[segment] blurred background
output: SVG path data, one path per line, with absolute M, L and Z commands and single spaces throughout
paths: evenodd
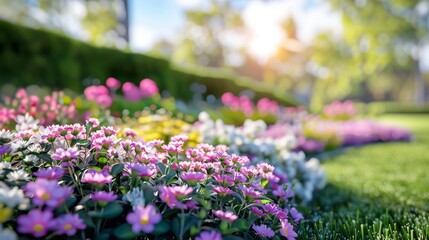
M 55 87 L 70 87 L 88 79 L 105 79 L 109 76 L 114 76 L 121 80 L 131 81 L 131 75 L 138 81 L 144 77 L 151 77 L 163 88 L 169 89 L 173 94 L 171 79 L 191 79 L 185 72 L 199 73 L 193 78 L 229 78 L 251 83 L 266 87 L 267 91 L 273 88 L 278 96 L 287 96 L 314 109 L 320 109 L 323 105 L 332 101 L 350 99 L 364 103 L 373 102 L 415 107 L 425 107 L 429 100 L 429 1 L 425 0 L 192 0 L 17 0 L 0 0 L 0 76 L 2 83 L 33 83 L 39 81 Z M 227 85 L 213 85 L 224 92 L 230 89 Z M 49 32 L 75 40 L 52 37 Z M 115 57 L 122 54 L 112 48 L 127 53 L 126 57 Z M 223 73 L 227 75 L 213 77 L 215 73 Z M 26 27 L 43 30 L 32 31 Z M 88 43 L 81 46 L 79 40 Z M 140 54 L 147 56 L 143 61 Z

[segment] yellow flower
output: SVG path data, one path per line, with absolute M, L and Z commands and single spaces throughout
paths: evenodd
M 4 206 L 3 204 L 0 204 L 0 223 L 4 223 L 5 222 L 12 216 L 13 212 L 13 210 Z

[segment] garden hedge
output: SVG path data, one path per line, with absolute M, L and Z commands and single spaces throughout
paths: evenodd
M 53 33 L 43 30 L 33 29 L 0 20 L 0 86 L 10 83 L 16 86 L 26 86 L 32 84 L 37 84 L 43 86 L 48 86 L 55 89 L 69 89 L 80 92 L 85 88 L 81 81 L 88 79 L 99 79 L 103 81 L 108 77 L 113 76 L 123 82 L 128 81 L 137 83 L 143 78 L 151 78 L 156 82 L 161 90 L 168 90 L 173 97 L 189 101 L 192 95 L 189 87 L 191 83 L 196 82 L 207 86 L 207 94 L 218 96 L 227 91 L 237 94 L 244 90 L 248 89 L 255 92 L 255 98 L 269 97 L 287 105 L 298 105 L 296 101 L 286 93 L 278 90 L 274 86 L 243 77 L 238 77 L 233 74 L 222 70 L 203 67 L 195 67 L 191 68 L 178 66 L 163 57 L 126 52 L 120 50 L 94 46 Z

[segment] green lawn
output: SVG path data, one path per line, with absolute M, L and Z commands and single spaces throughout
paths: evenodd
M 323 165 L 327 172 L 329 184 L 325 190 L 321 191 L 316 201 L 309 206 L 309 211 L 305 212 L 307 219 L 300 230 L 300 239 L 429 239 L 429 115 L 387 115 L 379 118 L 380 121 L 405 127 L 413 131 L 415 139 L 412 143 L 389 143 L 369 145 L 364 147 L 347 149 L 341 154 L 323 161 Z

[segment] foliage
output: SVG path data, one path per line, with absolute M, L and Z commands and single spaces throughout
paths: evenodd
M 204 95 L 213 95 L 219 97 L 226 91 L 238 94 L 246 89 L 254 92 L 256 99 L 267 97 L 287 105 L 297 105 L 296 100 L 277 89 L 273 90 L 273 86 L 242 77 L 237 77 L 228 72 L 203 67 L 193 68 L 177 67 L 161 57 L 124 52 L 112 49 L 96 47 L 41 30 L 30 29 L 0 20 L 0 30 L 4 33 L 0 37 L 0 85 L 8 83 L 20 86 L 27 86 L 33 84 L 53 87 L 59 89 L 71 89 L 78 92 L 83 90 L 82 81 L 87 84 L 95 79 L 106 79 L 113 76 L 123 82 L 129 81 L 137 84 L 140 79 L 146 77 L 154 80 L 162 93 L 168 91 L 170 95 L 182 100 L 190 100 L 193 94 L 188 86 L 195 82 L 205 85 L 207 90 Z

